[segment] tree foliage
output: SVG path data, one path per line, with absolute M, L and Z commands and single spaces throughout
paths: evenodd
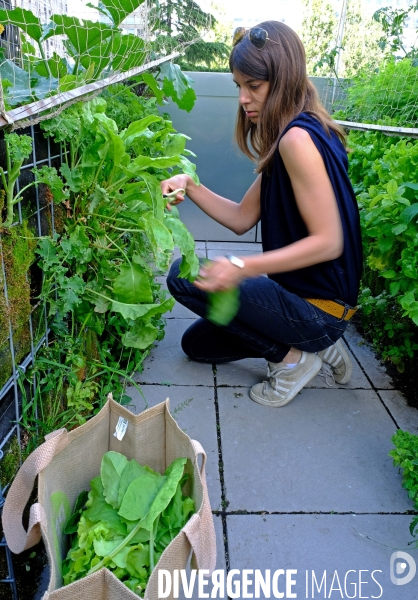
M 230 47 L 225 43 L 216 41 L 212 42 L 201 40 L 187 48 L 184 56 L 177 61 L 183 71 L 229 71 L 228 64 L 228 59 L 230 51 Z
M 307 57 L 308 74 L 319 76 L 336 75 L 343 78 L 350 77 L 365 69 L 371 71 L 377 68 L 383 59 L 383 53 L 378 43 L 382 30 L 380 25 L 364 14 L 360 0 L 350 0 L 348 4 L 341 47 L 337 44 L 338 30 L 338 18 L 333 5 L 329 0 L 304 0 L 305 10 L 305 15 L 303 20 L 301 37 L 304 44 Z
M 208 71 L 227 70 L 230 48 L 226 41 L 224 31 L 216 18 L 211 14 L 205 12 L 192 0 L 168 0 L 163 4 L 159 5 L 157 25 L 159 34 L 155 43 L 157 50 L 169 53 L 178 49 L 183 50 L 182 54 L 175 62 L 185 71 Z
M 302 24 L 301 38 L 305 48 L 308 73 L 309 75 L 324 76 L 329 75 L 330 70 L 328 64 L 321 62 L 325 56 L 329 54 L 335 44 L 335 40 L 337 25 L 337 19 L 332 4 L 326 0 L 304 0 L 305 15 Z
M 361 0 L 350 0 L 348 5 L 343 38 L 339 76 L 349 78 L 362 71 L 372 72 L 379 68 L 383 60 L 383 53 L 378 43 L 379 38 L 382 32 L 381 26 L 363 13 Z
M 154 28 L 158 35 L 154 43 L 155 50 L 159 53 L 170 53 L 177 49 L 181 49 L 202 38 L 205 32 L 210 28 L 213 21 L 212 15 L 203 11 L 199 5 L 193 0 L 165 0 L 165 2 L 157 3 L 153 6 L 150 12 L 149 18 L 151 22 L 155 20 L 156 24 Z
M 418 12 L 418 2 L 414 2 L 406 10 L 400 9 L 392 9 L 391 6 L 382 8 L 374 13 L 373 18 L 376 22 L 380 23 L 382 27 L 383 33 L 378 42 L 381 49 L 385 52 L 386 56 L 393 56 L 396 58 L 415 58 L 418 54 L 418 50 L 416 42 L 409 47 L 405 40 L 404 34 L 408 19 L 415 13 Z

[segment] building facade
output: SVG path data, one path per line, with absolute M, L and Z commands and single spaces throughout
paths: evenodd
M 50 21 L 50 17 L 54 14 L 60 14 L 64 15 L 68 14 L 68 0 L 15 0 L 14 6 L 29 10 L 39 18 L 42 24 Z M 66 53 L 63 43 L 62 36 L 53 36 L 44 42 L 43 45 L 45 49 L 46 58 L 51 58 L 54 52 L 63 57 Z

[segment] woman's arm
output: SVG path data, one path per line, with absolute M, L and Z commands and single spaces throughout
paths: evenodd
M 285 134 L 279 144 L 279 150 L 290 178 L 298 208 L 308 230 L 308 236 L 281 249 L 244 258 L 244 269 L 230 264 L 226 259 L 221 259 L 205 269 L 203 279 L 196 285 L 206 291 L 214 291 L 234 286 L 241 280 L 247 277 L 291 271 L 337 258 L 343 252 L 343 232 L 336 198 L 322 158 L 310 136 L 305 130 L 294 127 Z
M 257 275 L 263 272 L 268 274 L 294 270 L 338 258 L 343 252 L 343 235 L 338 206 L 333 189 L 322 158 L 310 136 L 305 130 L 294 127 L 285 134 L 279 144 L 279 150 L 290 179 L 298 208 L 308 230 L 308 236 L 282 249 L 266 253 L 261 257 L 250 257 L 246 263 L 248 276 Z
M 255 181 L 248 190 L 242 200 L 239 204 L 216 194 L 202 185 L 196 185 L 190 176 L 184 175 L 177 175 L 161 183 L 162 194 L 166 194 L 179 188 L 185 189 L 187 196 L 209 216 L 222 225 L 239 235 L 243 234 L 253 227 L 259 221 L 260 215 L 260 197 L 261 175 L 257 177 Z M 178 193 L 176 199 L 172 204 L 177 204 L 185 199 Z

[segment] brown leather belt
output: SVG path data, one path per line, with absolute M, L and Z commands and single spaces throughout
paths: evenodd
M 325 312 L 340 319 L 347 321 L 354 315 L 358 308 L 349 308 L 344 305 L 337 302 L 331 300 L 319 299 L 305 298 L 305 300 L 312 304 L 316 306 Z

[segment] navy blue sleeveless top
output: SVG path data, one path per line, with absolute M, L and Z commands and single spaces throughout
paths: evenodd
M 322 157 L 335 194 L 339 209 L 344 239 L 344 247 L 342 255 L 336 259 L 293 271 L 268 275 L 289 291 L 301 297 L 340 300 L 351 306 L 356 306 L 362 269 L 362 246 L 358 208 L 355 196 L 347 174 L 348 162 L 346 150 L 336 134 L 331 131 L 329 137 L 319 121 L 307 113 L 301 113 L 287 126 L 282 135 L 292 127 L 296 126 L 307 131 Z M 278 149 L 274 156 L 273 165 L 269 176 L 263 171 L 261 185 L 261 228 L 263 252 L 282 248 L 307 236 L 308 232 L 297 206 L 291 183 Z

